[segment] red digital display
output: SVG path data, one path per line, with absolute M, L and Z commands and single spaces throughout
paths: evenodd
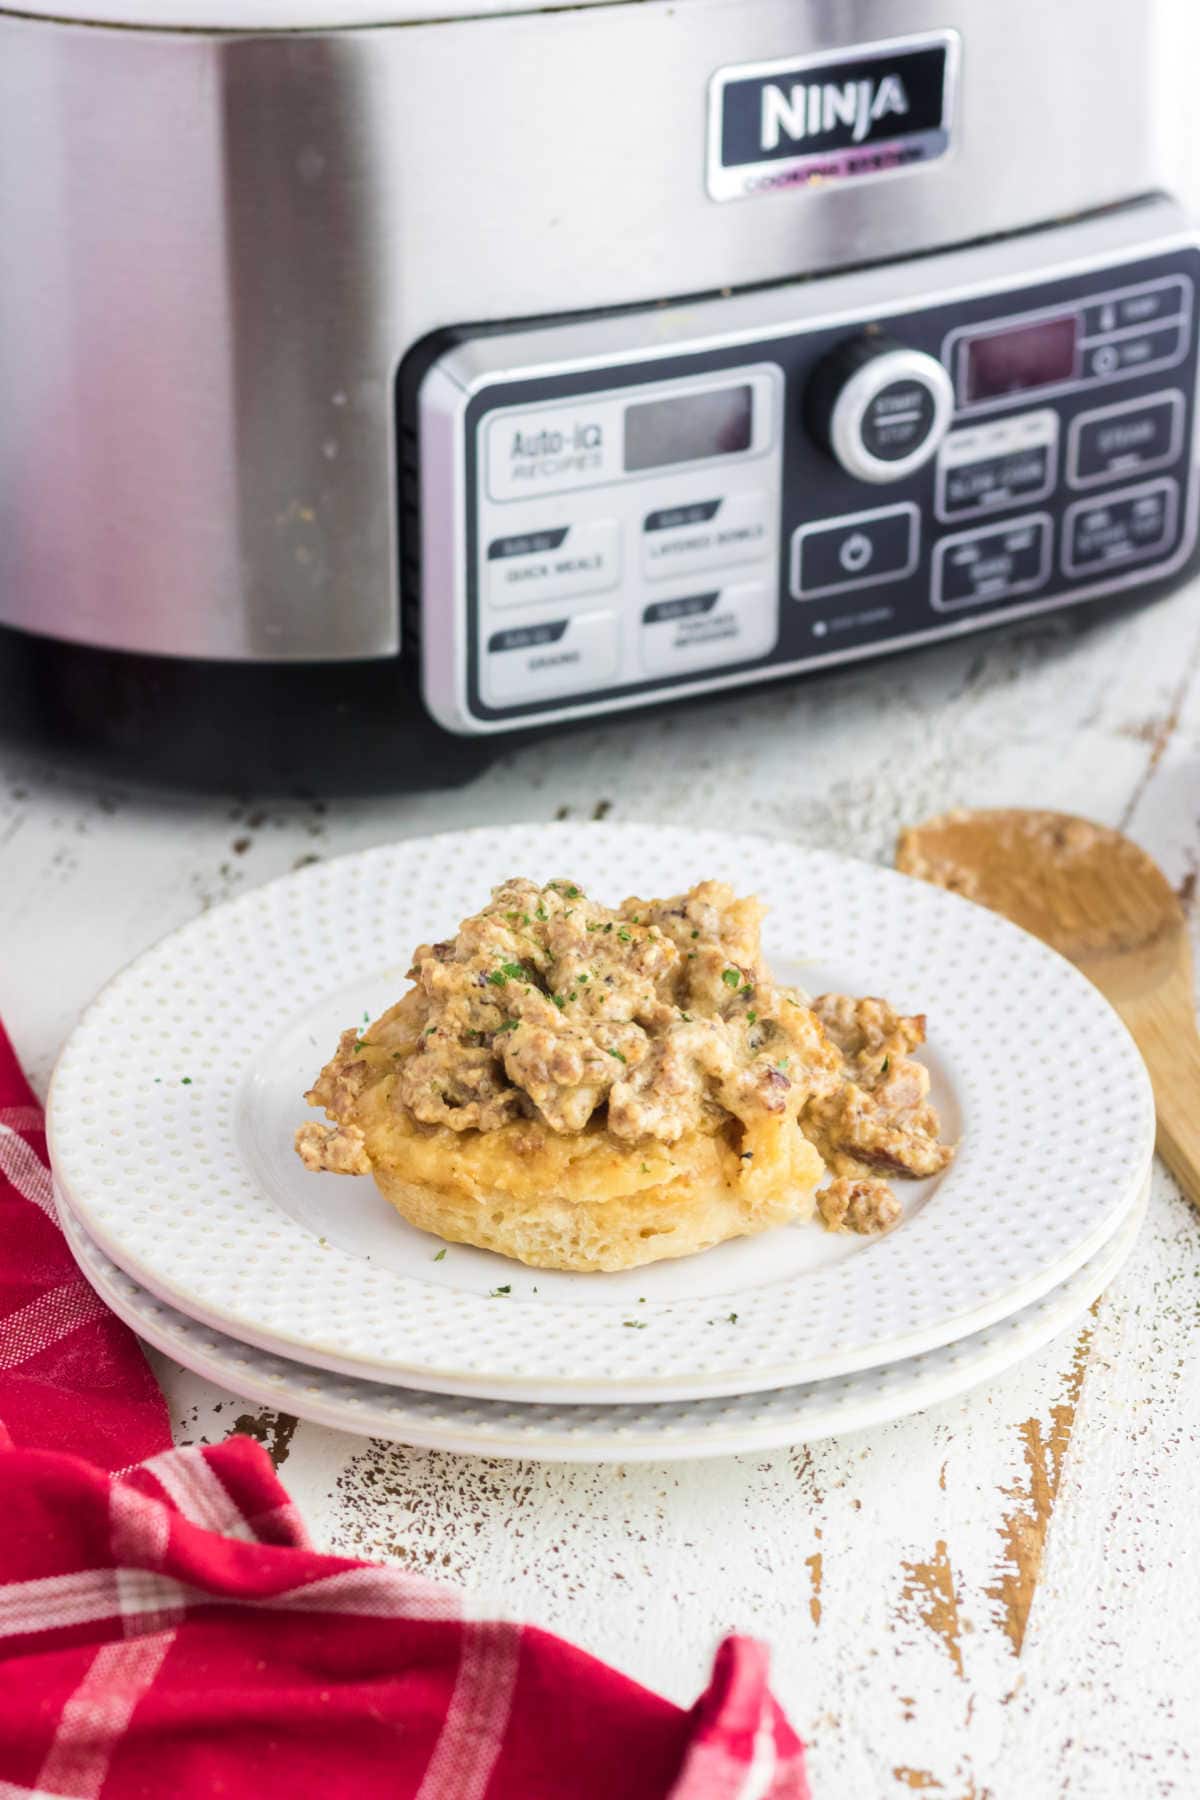
M 964 347 L 965 371 L 965 402 L 971 403 L 1029 391 L 1071 380 L 1077 371 L 1078 318 L 1072 314 L 971 338 Z

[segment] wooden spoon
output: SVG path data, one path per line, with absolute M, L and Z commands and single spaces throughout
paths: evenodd
M 962 894 L 1001 913 L 1039 937 L 1077 965 L 1105 995 L 1129 1028 L 1149 1069 L 1156 1101 L 1158 1150 L 1190 1200 L 1200 1208 L 1200 1040 L 1196 1028 L 1191 950 L 1182 906 L 1157 864 L 1132 841 L 1113 830 L 1067 814 L 1017 809 L 950 812 L 900 833 L 896 856 L 897 868 Z

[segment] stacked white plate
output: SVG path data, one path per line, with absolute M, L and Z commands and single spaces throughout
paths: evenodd
M 143 955 L 104 989 L 64 1049 L 49 1096 L 50 1145 L 64 1227 L 85 1276 L 138 1333 L 183 1363 L 244 1396 L 332 1426 L 428 1446 L 498 1455 L 629 1461 L 763 1449 L 890 1419 L 959 1393 L 1028 1354 L 1083 1313 L 1127 1256 L 1143 1214 L 1154 1141 L 1153 1097 L 1137 1050 L 1107 1003 L 1073 967 L 993 913 L 891 872 L 757 837 L 651 827 L 557 825 L 485 830 L 405 842 L 302 871 L 202 917 Z M 775 975 L 815 991 L 874 993 L 928 1017 L 933 1096 L 958 1155 L 939 1179 L 898 1185 L 905 1217 L 881 1239 L 832 1234 L 806 1223 L 618 1276 L 540 1272 L 425 1235 L 402 1222 L 368 1181 L 307 1173 L 292 1153 L 294 1127 L 309 1115 L 301 1097 L 345 1026 L 375 1017 L 402 992 L 412 946 L 445 936 L 508 875 L 571 879 L 604 902 L 673 892 L 711 876 L 769 904 L 763 944 Z

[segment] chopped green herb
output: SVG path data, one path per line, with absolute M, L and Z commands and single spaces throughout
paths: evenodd
M 586 984 L 589 980 L 589 975 L 586 973 L 582 973 L 576 978 L 580 984 Z
M 755 1010 L 749 1010 L 747 1013 L 747 1022 L 751 1025 L 755 1024 L 758 1016 Z
M 580 891 L 577 887 L 572 885 L 566 888 L 566 897 L 573 900 L 580 897 Z
M 364 1023 L 369 1023 L 369 1011 L 364 1011 L 362 1018 Z
M 604 933 L 611 933 L 614 927 L 612 921 L 605 923 L 602 929 Z
M 192 1085 L 192 1078 L 188 1077 L 183 1077 L 181 1080 L 181 1085 Z
M 489 1291 L 488 1298 L 495 1297 L 506 1296 L 511 1294 L 511 1284 L 506 1284 Z
M 523 926 L 527 927 L 532 923 L 529 913 L 522 913 L 521 918 L 521 922 Z
M 425 1036 L 433 1035 L 436 1031 L 436 1026 L 431 1026 L 427 1028 L 423 1034 Z
M 517 911 L 513 910 L 505 913 L 505 918 L 511 921 L 517 920 L 518 916 Z
M 738 1319 L 738 1315 L 737 1312 L 731 1312 L 727 1317 L 729 1323 L 736 1323 Z
M 496 1035 L 513 1030 L 517 1027 L 519 1022 L 516 1018 L 506 1020 L 496 1028 Z
M 631 923 L 640 923 L 640 915 L 631 915 Z
M 884 1058 L 880 1071 L 883 1074 L 887 1074 L 890 1064 L 890 1055 Z
M 681 1012 L 681 1018 L 686 1022 L 692 1022 L 692 1015 L 687 1012 Z
M 506 985 L 507 977 L 505 973 L 501 970 L 493 970 L 487 977 L 489 984 L 499 987 Z
M 694 940 L 698 939 L 700 935 L 698 929 L 693 929 L 691 933 L 691 938 Z
M 447 1251 L 447 1247 L 443 1246 L 435 1256 L 431 1259 L 435 1262 L 440 1262 L 445 1258 Z
M 687 960 L 695 960 L 697 952 L 687 952 Z
M 726 968 L 722 974 L 722 980 L 724 984 L 732 988 L 738 988 L 741 984 L 741 972 L 735 968 Z
M 611 1048 L 608 1053 L 623 1064 L 627 1062 L 625 1055 L 619 1051 Z
M 651 1173 L 648 1163 L 643 1162 L 641 1166 L 641 1173 Z
M 501 965 L 503 973 L 510 978 L 515 979 L 520 979 L 526 976 L 526 970 L 518 963 L 509 962 Z
M 632 941 L 632 934 L 626 928 L 622 927 L 617 934 L 620 941 L 624 942 L 628 942 Z
M 540 921 L 544 921 L 549 917 L 544 906 L 539 905 L 536 911 L 536 916 Z
M 564 998 L 558 994 L 550 995 L 552 1002 L 560 1011 L 564 1009 L 565 1003 Z
M 626 1328 L 637 1329 L 646 1329 L 646 1322 L 638 1320 L 625 1320 L 621 1322 Z

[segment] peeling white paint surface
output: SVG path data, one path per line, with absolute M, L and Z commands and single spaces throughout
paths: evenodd
M 403 1561 L 466 1585 L 473 1610 L 523 1616 L 569 1637 L 683 1703 L 694 1699 L 718 1636 L 732 1628 L 762 1634 L 774 1645 L 776 1689 L 807 1739 L 817 1800 L 934 1795 L 997 1800 L 1125 1800 L 1200 1793 L 1200 1563 L 1195 1498 L 1200 1480 L 1200 1222 L 1159 1170 L 1148 1221 L 1132 1260 L 1087 1323 L 989 1387 L 920 1417 L 787 1453 L 664 1467 L 545 1467 L 408 1451 L 267 1416 L 157 1358 L 181 1438 L 214 1441 L 242 1420 L 265 1440 L 321 1543 L 342 1551 Z M 458 824 L 590 816 L 736 825 L 887 862 L 898 827 L 951 805 L 1033 804 L 1080 812 L 1133 831 L 1190 898 L 1200 856 L 1200 587 L 1112 618 L 1067 617 L 815 682 L 548 740 L 503 758 L 474 785 L 450 794 L 328 804 L 158 796 L 70 775 L 6 748 L 0 758 L 0 1012 L 40 1088 L 75 1017 L 97 987 L 135 952 L 204 908 L 315 857 Z

